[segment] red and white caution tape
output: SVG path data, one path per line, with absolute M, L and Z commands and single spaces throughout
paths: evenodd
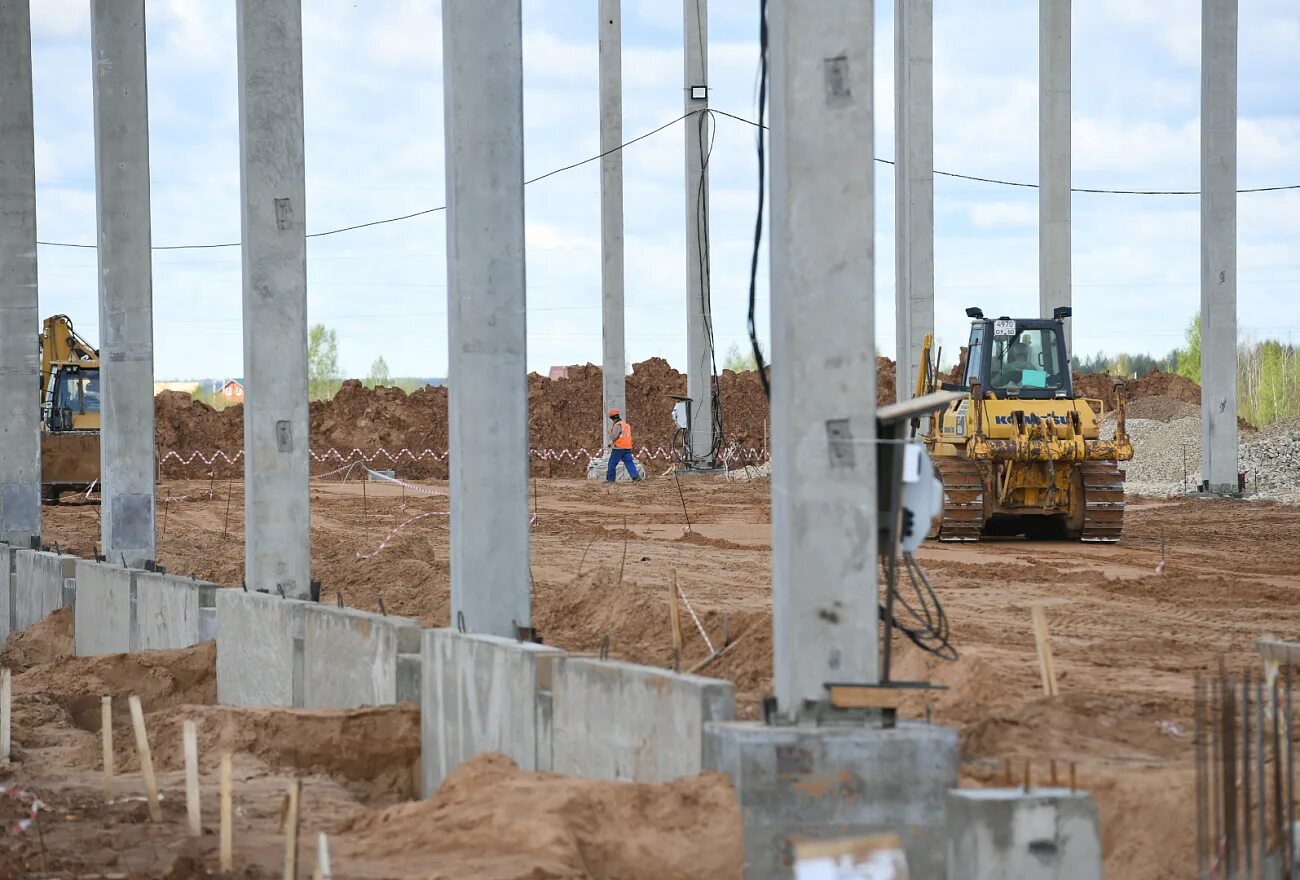
M 450 453 L 445 451 L 440 453 L 429 449 L 418 451 L 406 448 L 395 451 L 379 448 L 369 453 L 357 447 L 345 453 L 334 447 L 322 452 L 310 451 L 310 458 L 317 463 L 336 461 L 345 467 L 352 463 L 372 464 L 381 460 L 396 464 L 402 461 L 417 462 L 428 460 L 440 462 L 448 460 Z M 187 453 L 171 450 L 161 455 L 160 464 L 174 462 L 184 467 L 199 462 L 208 467 L 220 461 L 233 465 L 245 457 L 242 449 L 232 454 L 222 449 L 207 453 L 195 450 Z M 593 451 L 581 447 L 576 449 L 530 449 L 530 455 L 540 460 L 560 462 L 598 459 L 603 455 L 602 447 Z M 738 448 L 724 453 L 725 461 L 735 460 L 745 462 L 766 461 L 770 456 L 766 449 Z M 674 458 L 672 450 L 664 447 L 653 449 L 643 446 L 637 454 L 638 458 L 657 460 Z
M 368 560 L 374 558 L 389 546 L 397 535 L 408 526 L 422 519 L 435 516 L 449 516 L 449 512 L 426 512 L 411 518 L 394 528 L 380 543 L 372 553 L 357 552 L 357 559 Z
M 3 786 L 0 786 L 0 796 L 8 797 L 20 802 L 29 802 L 30 806 L 27 816 L 14 824 L 10 829 L 10 833 L 14 836 L 19 836 L 35 823 L 39 811 L 43 809 L 44 805 L 37 796 L 29 792 Z

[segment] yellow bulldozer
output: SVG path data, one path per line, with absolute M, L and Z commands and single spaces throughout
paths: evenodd
M 986 318 L 978 307 L 965 310 L 972 323 L 967 352 L 955 382 L 939 383 L 937 364 L 930 363 L 932 337 L 926 337 L 916 389 L 919 396 L 937 388 L 967 394 L 931 417 L 923 438 L 944 487 L 944 506 L 929 535 L 943 541 L 973 541 L 996 536 L 1050 537 L 1108 543 L 1120 541 L 1124 514 L 1124 475 L 1117 465 L 1132 458 L 1134 450 L 1125 430 L 1123 384 L 1116 382 L 1116 428 L 1113 440 L 1100 439 L 1098 421 L 1106 403 L 1075 395 L 1062 322 L 1072 314 L 1068 307 L 1057 308 L 1052 319 Z
M 44 501 L 54 503 L 64 491 L 85 490 L 100 478 L 100 353 L 76 332 L 70 319 L 62 314 L 45 319 L 39 340 L 40 358 L 41 454 L 42 496 Z

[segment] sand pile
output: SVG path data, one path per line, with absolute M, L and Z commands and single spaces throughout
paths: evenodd
M 1200 418 L 1200 404 L 1191 403 L 1177 398 L 1160 395 L 1155 395 L 1132 401 L 1126 408 L 1126 418 L 1152 420 L 1166 423 L 1183 418 Z
M 742 829 L 737 799 L 727 778 L 711 773 L 662 785 L 588 780 L 522 772 L 502 754 L 478 756 L 454 771 L 431 800 L 400 805 L 349 821 L 340 829 L 340 862 L 380 858 L 387 862 L 399 852 L 433 878 L 488 877 L 494 880 L 618 878 L 622 880 L 684 880 L 702 877 L 739 880 L 743 868 Z

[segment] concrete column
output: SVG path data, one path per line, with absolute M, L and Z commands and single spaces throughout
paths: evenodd
M 687 301 L 687 393 L 692 401 L 692 422 L 691 445 L 694 458 L 701 466 L 711 466 L 714 441 L 713 403 L 714 396 L 713 369 L 714 355 L 711 326 L 709 247 L 709 187 L 706 160 L 712 123 L 708 114 L 708 55 L 707 0 L 684 0 L 684 109 L 691 114 L 685 121 Z
M 1039 90 L 1040 94 L 1039 195 L 1040 232 L 1039 252 L 1040 274 L 1040 317 L 1050 318 L 1055 307 L 1072 305 L 1071 259 L 1071 0 L 1040 0 Z M 1073 359 L 1072 322 L 1065 323 L 1067 348 Z
M 449 336 L 452 623 L 463 613 L 465 627 L 470 631 L 508 637 L 530 622 L 526 312 L 524 241 L 522 39 L 521 0 L 443 0 L 444 106 L 445 111 Z
M 600 111 L 601 187 L 603 363 L 603 407 L 600 423 L 602 438 L 608 429 L 606 414 L 610 408 L 616 408 L 630 419 L 639 418 L 641 414 L 625 414 L 625 374 L 626 368 L 624 311 L 625 297 L 624 253 L 623 153 L 618 148 L 622 142 L 621 9 L 621 0 L 599 0 L 599 89 Z
M 781 713 L 797 713 L 806 700 L 824 700 L 827 681 L 875 682 L 878 676 L 876 460 L 875 433 L 873 171 L 870 145 L 873 141 L 873 2 L 861 0 L 780 0 L 770 5 L 771 116 L 772 486 L 775 691 Z
M 239 0 L 237 8 L 243 256 L 243 322 L 245 389 L 244 413 L 246 538 L 245 559 L 247 588 L 284 593 L 288 598 L 305 599 L 310 597 L 309 444 L 307 376 L 307 313 L 301 0 Z
M 1237 270 L 1236 249 L 1238 0 L 1202 0 L 1201 132 L 1201 205 L 1202 475 L 1213 493 L 1237 492 L 1238 477 L 1237 374 Z
M 145 0 L 91 0 L 91 10 L 99 277 L 102 524 L 103 551 L 107 559 L 137 568 L 155 557 L 155 483 L 151 231 L 145 18 Z
M 895 0 L 895 159 L 896 321 L 896 398 L 899 402 L 912 398 L 921 361 L 924 338 L 934 330 L 933 79 L 933 0 Z
M 40 533 L 40 456 L 37 335 L 39 331 L 30 13 L 28 0 L 0 0 L 0 541 L 25 546 Z

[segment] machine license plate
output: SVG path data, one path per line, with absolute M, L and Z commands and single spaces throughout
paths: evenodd
M 993 337 L 1000 338 L 1014 337 L 1016 334 L 1016 324 L 1014 320 L 994 320 Z

